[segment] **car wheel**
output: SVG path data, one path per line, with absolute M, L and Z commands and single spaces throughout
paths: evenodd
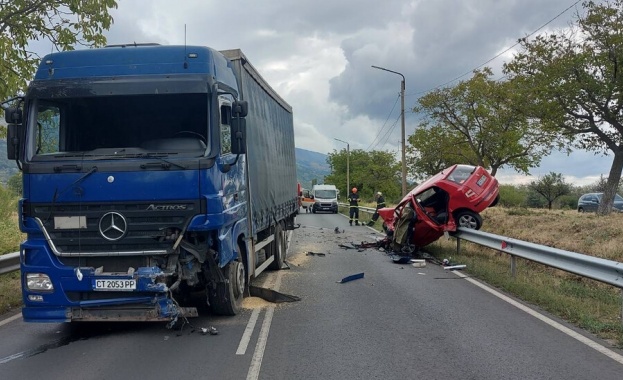
M 214 289 L 208 288 L 208 298 L 210 307 L 213 313 L 218 315 L 231 316 L 238 314 L 241 310 L 246 284 L 246 271 L 243 263 L 239 261 L 232 261 L 222 269 L 225 281 L 217 283 Z
M 460 227 L 478 230 L 482 227 L 482 217 L 478 214 L 474 212 L 468 210 L 464 210 L 456 213 L 455 219 L 458 227 Z
M 581 206 L 579 209 L 578 207 L 578 212 L 581 213 L 583 213 L 585 211 Z

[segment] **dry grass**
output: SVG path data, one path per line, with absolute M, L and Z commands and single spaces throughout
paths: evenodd
M 22 303 L 20 281 L 20 271 L 16 271 L 11 273 L 0 275 L 0 315 L 21 307 Z
M 11 311 L 16 308 L 21 307 L 22 301 L 20 283 L 20 272 L 16 271 L 8 274 L 0 275 L 0 315 Z M 0 218 L 0 255 L 7 253 L 18 251 L 20 243 L 25 239 L 25 235 L 20 232 L 17 221 L 17 215 L 15 214 L 10 218 L 6 219 Z
M 442 239 L 426 248 L 439 257 L 450 257 L 454 263 L 467 264 L 468 273 L 568 321 L 609 341 L 614 345 L 623 347 L 623 327 L 621 317 L 621 289 L 521 259 L 517 259 L 517 276 L 513 278 L 510 272 L 510 260 L 506 254 L 466 242 L 461 242 L 461 252 L 457 255 L 455 239 Z M 576 211 L 490 208 L 483 212 L 484 223 L 482 231 L 601 258 L 623 262 L 623 214 L 600 216 L 593 214 L 581 214 Z

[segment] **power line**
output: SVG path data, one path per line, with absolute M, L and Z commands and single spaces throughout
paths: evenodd
M 409 96 L 423 94 L 445 86 L 463 77 L 472 73 L 476 70 L 482 67 L 508 52 L 521 43 L 521 41 L 527 39 L 545 27 L 565 13 L 570 9 L 577 5 L 582 0 L 578 0 L 557 15 L 535 30 L 526 36 L 520 39 L 513 45 L 482 64 L 467 72 L 451 80 L 437 86 L 424 91 L 407 94 L 406 96 Z
M 394 110 L 397 103 L 400 98 L 400 95 L 398 95 L 395 102 L 384 123 L 382 127 L 379 131 L 377 135 L 375 137 L 373 141 L 368 147 L 366 150 L 370 150 L 370 149 L 377 139 L 382 132 L 385 127 L 386 126 L 389 119 Z

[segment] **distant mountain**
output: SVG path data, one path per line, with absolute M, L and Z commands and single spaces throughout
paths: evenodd
M 312 180 L 316 179 L 318 183 L 324 183 L 324 177 L 330 174 L 331 170 L 329 165 L 326 160 L 328 155 L 299 148 L 295 148 L 297 176 L 298 182 L 305 188 L 311 188 Z
M 330 174 L 330 167 L 326 161 L 327 155 L 298 148 L 295 151 L 296 158 L 297 180 L 305 188 L 311 188 L 312 179 L 316 179 L 318 183 L 323 183 L 326 175 Z M 6 139 L 0 140 L 0 182 L 5 185 L 10 177 L 20 172 L 15 162 L 6 158 Z

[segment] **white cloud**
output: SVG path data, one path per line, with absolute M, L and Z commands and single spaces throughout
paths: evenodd
M 338 0 L 323 4 L 310 0 L 280 0 L 244 1 L 189 0 L 172 2 L 168 0 L 121 0 L 113 13 L 115 23 L 107 34 L 109 43 L 147 42 L 206 45 L 218 49 L 240 48 L 262 75 L 293 107 L 297 147 L 324 153 L 344 149 L 344 144 L 333 139 L 338 138 L 349 142 L 351 149 L 366 149 L 370 147 L 397 152 L 400 144 L 399 106 L 396 102 L 401 78 L 397 75 L 372 69 L 372 64 L 402 73 L 406 78 L 406 134 L 412 134 L 417 118 L 409 111 L 424 92 L 467 73 L 515 44 L 518 38 L 523 37 L 545 24 L 569 6 L 569 0 L 434 0 L 390 0 L 380 1 Z M 610 159 L 579 152 L 560 160 L 559 154 L 547 159 L 532 174 L 559 172 L 579 183 L 596 178 L 609 171 Z M 574 10 L 570 10 L 548 25 L 548 30 L 564 27 L 573 20 Z M 512 49 L 487 64 L 498 74 L 503 62 L 513 55 Z M 523 177 L 503 171 L 499 174 L 512 181 L 524 181 Z

